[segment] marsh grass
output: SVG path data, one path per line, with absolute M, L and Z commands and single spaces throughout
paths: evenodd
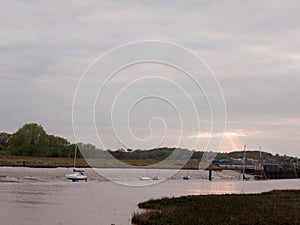
M 278 190 L 260 194 L 205 195 L 195 196 L 188 196 L 177 198 L 167 198 L 156 200 L 152 200 L 138 204 L 141 209 L 147 209 L 140 213 L 135 213 L 132 218 L 132 223 L 139 225 L 161 225 L 170 224 L 179 225 L 190 224 L 188 225 L 197 224 L 254 224 L 300 224 L 300 190 L 289 190 L 281 191 Z
M 0 156 L 0 166 L 15 166 L 19 167 L 23 166 L 30 167 L 43 167 L 47 168 L 62 167 L 72 167 L 73 165 L 73 159 L 71 158 L 62 158 L 42 157 L 37 157 L 17 156 Z M 88 167 L 88 165 L 84 159 L 81 158 L 77 159 L 76 164 L 79 167 Z

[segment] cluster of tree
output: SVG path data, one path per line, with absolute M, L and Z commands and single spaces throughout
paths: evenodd
M 74 150 L 76 146 L 65 139 L 54 135 L 50 135 L 46 133 L 42 126 L 35 123 L 29 123 L 31 124 L 26 124 L 16 132 L 12 134 L 4 133 L 0 133 L 0 149 L 2 152 L 2 154 L 6 154 L 20 156 L 30 156 L 53 157 L 74 157 Z
M 109 150 L 109 153 L 114 157 L 117 159 L 134 160 L 147 160 L 145 159 L 152 160 L 162 160 L 166 158 L 172 153 L 175 148 L 171 148 L 163 147 L 164 148 L 159 148 L 148 150 L 136 150 L 132 151 L 131 148 L 129 151 L 125 151 L 122 149 L 117 150 L 115 151 Z
M 9 144 L 9 140 L 11 136 L 12 135 L 4 132 L 3 132 L 1 133 L 0 134 L 0 150 L 5 149 L 7 148 Z
M 199 160 L 202 156 L 203 152 L 193 151 L 187 149 L 179 148 L 174 148 L 163 147 L 159 148 L 156 148 L 148 150 L 139 150 L 141 149 L 135 150 L 130 149 L 128 150 L 121 149 L 114 151 L 108 150 L 108 151 L 114 158 L 122 160 L 155 160 L 160 161 L 170 157 L 169 159 L 178 160 L 194 159 L 199 158 Z

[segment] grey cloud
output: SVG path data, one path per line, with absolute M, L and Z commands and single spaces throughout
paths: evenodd
M 70 2 L 52 1 L 17 1 L 1 2 L 0 27 L 0 100 L 7 107 L 1 108 L 1 130 L 13 131 L 26 122 L 37 120 L 52 132 L 73 140 L 71 118 L 72 101 L 77 82 L 87 66 L 97 57 L 117 45 L 141 39 L 160 39 L 179 43 L 193 50 L 207 62 L 215 73 L 223 89 L 228 108 L 229 130 L 243 129 L 253 131 L 261 131 L 261 136 L 243 137 L 241 141 L 269 146 L 273 152 L 298 154 L 296 137 L 299 136 L 299 123 L 277 125 L 278 132 L 274 132 L 274 120 L 298 120 L 300 111 L 299 103 L 299 63 L 300 41 L 299 23 L 300 17 L 298 11 L 300 4 L 296 1 L 256 1 L 246 2 L 230 0 L 232 1 L 172 1 L 171 3 L 147 1 L 74 1 Z M 282 133 L 281 140 L 276 137 Z M 180 80 L 184 86 L 186 81 Z M 135 127 L 140 131 L 142 127 Z

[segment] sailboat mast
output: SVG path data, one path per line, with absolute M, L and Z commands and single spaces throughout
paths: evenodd
M 262 165 L 261 154 L 261 146 L 259 146 L 259 155 L 258 164 L 260 168 L 260 171 L 262 169 Z
M 76 143 L 75 152 L 73 164 L 73 168 L 75 169 L 76 164 L 77 150 L 77 145 Z
M 246 161 L 246 145 L 244 145 L 244 150 L 243 163 L 243 175 L 245 175 Z
M 296 164 L 298 164 L 298 159 L 296 156 L 296 161 L 294 161 L 294 166 L 295 178 L 298 178 L 297 169 Z

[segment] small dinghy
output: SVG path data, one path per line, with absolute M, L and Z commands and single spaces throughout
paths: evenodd
M 159 176 L 155 176 L 151 179 L 155 180 L 159 180 Z
M 183 177 L 183 180 L 189 180 L 190 178 L 191 177 L 187 175 Z

